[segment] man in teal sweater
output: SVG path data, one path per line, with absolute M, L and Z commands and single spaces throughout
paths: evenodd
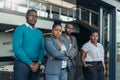
M 35 27 L 35 25 L 37 21 L 37 11 L 36 11 L 32 9 L 30 10 L 28 10 L 26 16 L 26 23 L 22 25 L 18 26 L 14 32 L 13 39 L 13 50 L 15 55 L 14 70 L 14 80 L 38 80 L 39 72 L 40 65 L 43 59 L 44 55 L 44 50 L 45 52 L 44 45 L 44 40 L 43 35 L 41 31 Z

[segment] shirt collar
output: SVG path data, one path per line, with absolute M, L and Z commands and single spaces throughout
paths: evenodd
M 90 39 L 89 42 L 89 43 L 94 46 L 91 41 Z M 98 47 L 98 43 L 97 41 L 97 45 Z
M 28 27 L 29 27 L 33 30 L 37 27 L 33 28 L 32 27 L 32 26 L 27 23 L 24 24 Z

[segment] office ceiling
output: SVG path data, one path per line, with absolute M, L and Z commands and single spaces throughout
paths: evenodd
M 0 23 L 0 32 L 6 32 L 4 31 L 8 30 L 8 32 L 13 32 L 14 28 L 15 30 L 16 25 L 12 25 Z
M 0 32 L 4 32 L 9 33 L 13 32 L 17 26 L 18 25 L 13 25 L 0 23 Z M 37 28 L 39 29 L 44 33 L 50 33 L 52 31 L 48 29 L 43 29 Z

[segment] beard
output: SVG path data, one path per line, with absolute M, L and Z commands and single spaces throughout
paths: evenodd
M 36 21 L 28 21 L 28 23 L 32 26 L 34 26 L 36 23 Z
M 67 33 L 66 31 L 67 35 L 70 35 L 72 33 L 67 31 Z
M 34 23 L 28 23 L 33 26 L 36 24 Z

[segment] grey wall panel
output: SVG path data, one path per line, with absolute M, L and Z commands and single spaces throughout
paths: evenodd
M 12 33 L 8 33 L 0 32 L 0 57 L 4 56 L 2 57 L 9 56 L 13 56 L 14 55 L 12 51 Z

